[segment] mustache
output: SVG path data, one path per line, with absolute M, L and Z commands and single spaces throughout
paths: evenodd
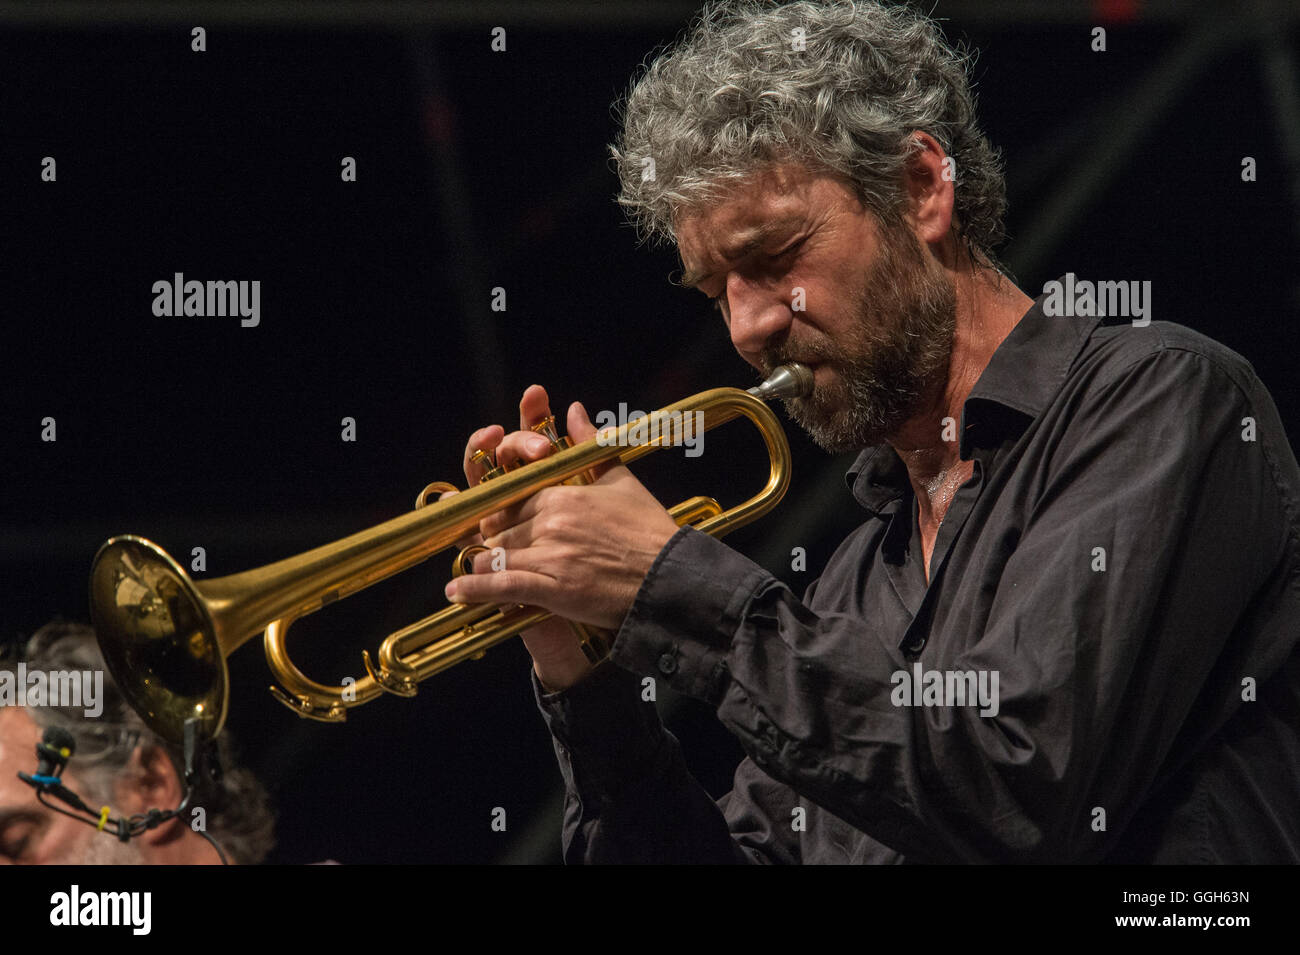
M 814 341 L 793 345 L 787 342 L 766 348 L 759 354 L 759 361 L 764 376 L 770 375 L 777 367 L 795 362 L 809 365 L 823 363 L 841 357 L 841 349 L 828 339 L 824 341 Z

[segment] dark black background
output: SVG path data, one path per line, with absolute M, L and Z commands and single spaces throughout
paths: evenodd
M 605 4 L 599 17 L 572 3 L 535 16 L 477 16 L 469 5 L 442 19 L 363 16 L 327 24 L 305 12 L 251 23 L 197 4 L 193 16 L 24 19 L 0 8 L 0 243 L 3 496 L 0 500 L 0 636 L 24 636 L 55 615 L 86 620 L 89 561 L 104 538 L 127 531 L 152 538 L 180 558 L 202 545 L 211 577 L 257 567 L 398 515 L 428 480 L 460 480 L 461 448 L 475 426 L 513 422 L 518 394 L 532 381 L 548 385 L 557 404 L 652 409 L 713 385 L 753 383 L 702 296 L 669 285 L 675 255 L 639 248 L 617 205 L 606 145 L 617 133 L 610 107 L 643 57 L 685 25 L 693 5 Z M 1258 27 L 1227 11 L 1196 22 L 1181 4 L 1148 5 L 1158 16 L 1114 23 L 1083 5 L 1023 4 L 1023 16 L 994 16 L 969 3 L 938 3 L 947 33 L 981 49 L 975 72 L 986 131 L 1005 150 L 1011 206 L 1005 257 L 1031 296 L 1058 275 L 1152 281 L 1154 318 L 1189 325 L 1243 353 L 1272 392 L 1295 441 L 1300 399 L 1296 383 L 1300 169 L 1286 150 L 1263 39 L 1274 36 L 1295 69 L 1295 19 Z M 527 654 L 513 642 L 425 684 L 416 700 L 379 699 L 336 727 L 301 721 L 269 699 L 267 666 L 255 643 L 234 655 L 231 730 L 281 814 L 274 862 L 549 862 L 558 858 L 559 774 L 529 691 Z M 778 513 L 733 538 L 738 547 L 801 589 L 858 516 L 838 477 L 847 460 L 829 460 L 793 430 L 795 487 Z M 298 624 L 294 642 L 301 668 L 326 683 L 361 673 L 360 650 L 440 604 L 446 560 L 441 558 Z M 709 434 L 701 460 L 658 454 L 638 470 L 666 502 L 705 492 L 733 504 L 760 484 L 763 462 L 752 434 L 739 425 Z M 261 280 L 262 324 L 245 330 L 235 318 L 155 318 L 151 285 L 177 271 L 189 278 Z M 720 796 L 741 751 L 703 706 L 670 700 L 665 712 L 699 778 Z M 1081 168 L 1101 177 L 1095 192 L 1053 214 Z M 1144 114 L 1144 91 L 1162 68 L 1170 76 L 1162 106 Z M 1223 40 L 1203 58 L 1179 59 L 1200 36 Z M 190 51 L 190 26 L 207 26 L 207 53 Z M 1108 51 L 1090 51 L 1090 30 L 1107 22 Z M 809 571 L 790 570 L 793 546 L 809 549 Z M 41 157 L 56 157 L 58 182 L 40 181 Z M 341 157 L 356 157 L 358 182 L 340 181 Z M 1257 158 L 1258 182 L 1241 182 L 1241 157 Z M 356 418 L 359 441 L 340 441 L 341 417 Z M 490 50 L 491 26 L 507 28 L 507 52 Z M 58 442 L 40 441 L 42 417 L 57 418 Z M 490 311 L 491 287 L 507 289 L 508 311 Z M 507 808 L 507 832 L 490 831 L 494 806 Z

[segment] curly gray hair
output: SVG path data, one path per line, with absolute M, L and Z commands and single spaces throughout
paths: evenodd
M 623 127 L 619 142 L 611 147 L 621 182 L 620 200 L 645 238 L 675 240 L 675 217 L 683 209 L 704 205 L 771 162 L 792 161 L 840 175 L 853 184 L 863 204 L 885 222 L 897 225 L 905 208 L 904 166 L 919 146 L 912 132 L 920 130 L 934 137 L 956 164 L 955 204 L 960 233 L 974 258 L 996 267 L 995 247 L 1004 239 L 1005 183 L 999 155 L 978 127 L 968 73 L 973 57 L 948 45 L 934 21 L 906 7 L 890 7 L 868 0 L 808 0 L 782 5 L 756 0 L 726 0 L 707 5 L 682 39 L 643 69 L 620 104 Z
M 71 733 L 78 743 L 74 771 L 89 791 L 84 794 L 93 804 L 112 803 L 116 784 L 138 746 L 158 747 L 167 754 L 179 778 L 183 778 L 183 753 L 151 731 L 131 708 L 107 672 L 94 630 L 84 624 L 56 621 L 43 626 L 27 641 L 22 655 L 29 671 L 105 671 L 100 717 L 87 719 L 81 706 L 34 707 L 25 711 L 42 729 L 58 725 Z M 233 861 L 242 864 L 255 864 L 263 860 L 272 847 L 274 822 L 265 790 L 250 771 L 235 764 L 235 754 L 228 732 L 217 737 L 218 757 L 224 773 L 220 782 L 201 794 L 201 805 L 206 809 L 208 833 L 221 844 Z M 0 661 L 0 669 L 16 672 L 16 662 Z

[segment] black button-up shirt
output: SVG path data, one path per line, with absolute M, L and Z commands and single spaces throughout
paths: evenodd
M 867 513 L 802 600 L 766 571 L 707 535 L 684 528 L 664 547 L 617 636 L 610 662 L 568 691 L 547 695 L 533 679 L 567 787 L 563 840 L 567 861 L 942 862 L 1300 862 L 1300 473 L 1272 400 L 1243 357 L 1193 331 L 1170 323 L 1105 326 L 1096 318 L 1047 317 L 1039 300 L 1004 340 L 966 401 L 956 435 L 974 476 L 957 491 L 936 538 L 927 583 L 922 565 L 916 503 L 901 461 L 888 444 L 866 449 L 848 475 L 852 495 Z M 710 704 L 747 752 L 730 793 L 715 803 L 686 770 L 679 747 L 646 698 L 647 676 Z

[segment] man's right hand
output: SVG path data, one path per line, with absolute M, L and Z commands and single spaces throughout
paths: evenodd
M 464 453 L 463 468 L 469 487 L 477 486 L 487 468 L 472 459 L 478 450 L 495 450 L 497 463 L 510 470 L 548 456 L 554 452 L 548 440 L 530 429 L 550 414 L 548 394 L 540 385 L 532 385 L 524 393 L 520 403 L 520 430 L 507 434 L 501 426 L 493 425 L 475 431 L 470 437 Z M 534 670 L 546 690 L 552 692 L 567 689 L 587 676 L 594 668 L 581 649 L 578 638 L 567 621 L 553 617 L 520 634 L 534 662 Z M 576 402 L 569 410 L 568 433 L 575 444 L 595 436 L 595 431 Z M 483 543 L 483 535 L 477 534 L 458 543 L 461 547 Z M 446 492 L 443 499 L 456 492 Z

